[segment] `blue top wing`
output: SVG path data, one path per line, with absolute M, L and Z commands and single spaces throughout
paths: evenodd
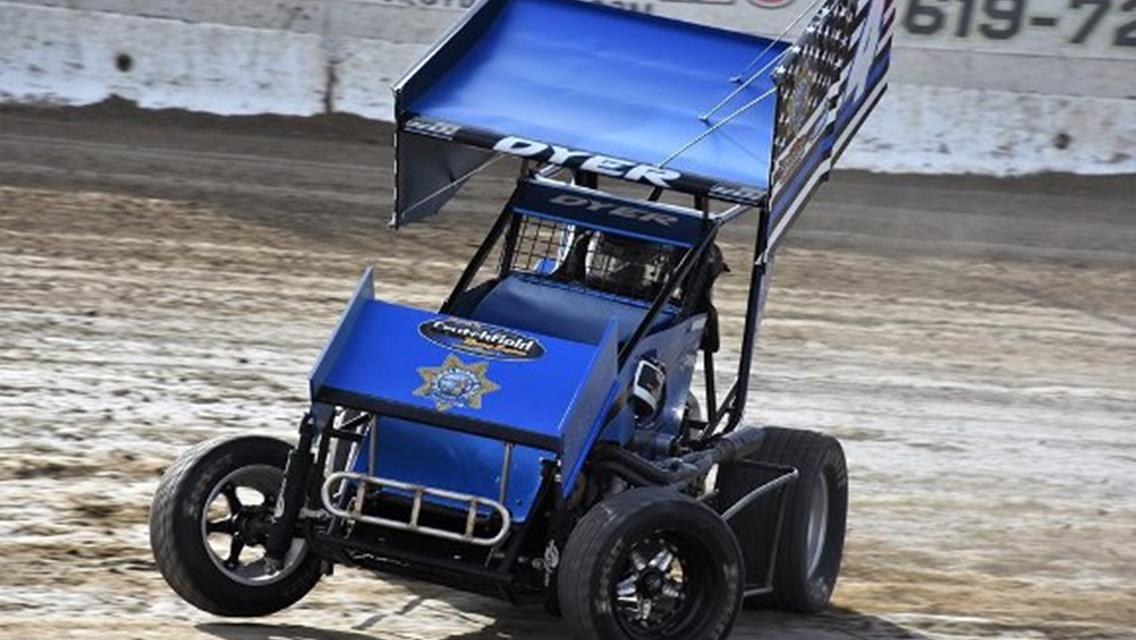
M 599 173 L 687 191 L 729 193 L 753 204 L 767 191 L 775 102 L 765 99 L 663 166 L 667 158 L 713 126 L 699 117 L 739 86 L 731 80 L 747 70 L 756 72 L 779 55 L 789 43 L 575 0 L 485 0 L 396 86 L 396 119 L 402 132 L 572 166 L 589 165 Z M 437 209 L 422 201 L 445 183 L 419 187 L 400 178 L 396 209 L 410 221 Z M 770 67 L 731 101 L 730 111 L 772 90 Z M 486 154 L 471 154 L 457 160 L 446 174 L 451 181 L 484 161 Z M 404 160 L 423 156 L 422 141 L 411 140 Z M 418 171 L 400 162 L 399 171 Z
M 800 37 L 789 43 L 576 0 L 482 0 L 395 86 L 396 194 L 394 225 L 432 215 L 476 170 L 499 152 L 734 203 L 759 206 L 774 213 L 764 217 L 771 249 L 836 160 L 885 89 L 895 11 L 895 0 L 823 0 Z
M 398 106 L 402 114 L 427 118 L 626 161 L 656 165 L 710 127 L 698 117 L 738 86 L 730 81 L 767 48 L 754 70 L 776 57 L 787 44 L 749 35 L 573 0 L 505 0 L 494 21 L 454 65 L 443 71 L 424 90 L 407 94 Z M 771 99 L 747 111 L 667 165 L 669 169 L 764 190 L 767 186 L 774 103 Z M 772 88 L 768 72 L 736 98 L 738 107 Z M 517 142 L 516 151 L 526 153 L 535 147 Z

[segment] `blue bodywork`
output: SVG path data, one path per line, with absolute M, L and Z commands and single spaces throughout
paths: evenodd
M 373 299 L 364 301 L 355 321 L 340 329 L 346 334 L 344 346 L 322 380 L 313 380 L 314 401 L 347 406 L 362 404 L 374 406 L 376 411 L 412 414 L 438 413 L 438 420 L 460 430 L 493 435 L 515 442 L 570 455 L 579 447 L 572 439 L 595 419 L 600 407 L 586 407 L 592 395 L 605 396 L 613 378 L 615 357 L 614 327 L 596 344 L 586 344 L 529 332 L 522 334 L 543 346 L 543 354 L 531 359 L 493 358 L 446 347 L 421 335 L 420 325 L 446 316 Z M 415 392 L 424 384 L 424 368 L 439 367 L 451 355 L 462 365 L 484 364 L 484 379 L 497 388 L 479 396 L 477 406 L 469 402 L 440 407 L 448 396 Z M 537 398 L 531 390 L 542 381 L 547 381 Z M 602 385 L 589 384 L 593 378 L 607 376 Z M 486 324 L 484 328 L 491 331 L 497 328 Z
M 590 289 L 582 284 L 557 281 L 539 273 L 508 273 L 460 317 L 375 300 L 371 269 L 366 270 L 338 326 L 309 378 L 313 402 L 367 411 L 376 415 L 376 459 L 369 460 L 369 438 L 360 448 L 353 469 L 404 482 L 497 499 L 502 486 L 507 486 L 506 504 L 514 520 L 522 523 L 529 515 L 541 483 L 543 460 L 558 463 L 563 494 L 571 492 L 592 444 L 601 439 L 626 444 L 637 427 L 677 436 L 705 319 L 704 313 L 681 318 L 679 308 L 664 306 L 634 350 L 631 363 L 645 357 L 665 364 L 668 373 L 664 406 L 650 424 L 637 423 L 629 405 L 616 397 L 630 385 L 635 366 L 618 367 L 617 353 L 647 314 L 649 302 Z M 530 181 L 520 183 L 509 213 L 688 249 L 703 239 L 708 229 L 698 215 L 680 207 L 631 201 L 575 187 L 553 187 Z M 501 483 L 507 443 L 513 447 L 507 483 Z
M 399 480 L 494 498 L 499 487 L 505 442 L 516 444 L 508 496 L 514 519 L 525 520 L 539 485 L 542 459 L 557 459 L 570 479 L 578 472 L 587 449 L 600 433 L 603 417 L 615 397 L 617 331 L 615 321 L 592 344 L 531 332 L 519 332 L 373 299 L 372 271 L 365 272 L 346 313 L 309 379 L 313 402 L 371 411 L 378 414 L 376 474 Z M 538 346 L 539 355 L 528 357 L 493 353 L 461 341 L 449 343 L 429 336 L 427 327 L 439 321 L 490 332 L 504 332 Z M 479 377 L 483 390 L 474 396 L 429 387 L 430 378 L 444 383 L 448 361 L 459 385 Z
M 740 418 L 774 249 L 885 89 L 895 8 L 883 0 L 826 0 L 796 42 L 779 41 L 573 0 L 482 0 L 395 86 L 396 186 L 394 225 L 430 216 L 494 155 L 504 152 L 531 161 L 500 220 L 533 219 L 561 229 L 561 237 L 623 236 L 704 260 L 719 225 L 737 216 L 738 210 L 712 220 L 710 200 L 757 207 L 759 221 L 738 374 L 722 405 L 712 407 L 711 427 L 728 411 L 730 431 Z M 494 498 L 507 488 L 506 505 L 518 523 L 530 516 L 546 460 L 558 465 L 560 489 L 569 495 L 593 444 L 600 439 L 627 445 L 638 432 L 680 436 L 689 389 L 712 306 L 676 306 L 666 295 L 618 296 L 560 269 L 581 245 L 566 246 L 522 270 L 507 268 L 472 291 L 468 270 L 441 314 L 375 300 L 369 270 L 310 377 L 313 403 L 359 409 L 377 416 L 375 460 L 356 459 L 355 468 L 410 483 Z M 645 359 L 666 369 L 660 409 L 646 416 L 626 399 L 638 363 Z M 630 200 L 575 184 L 596 186 L 602 175 L 653 187 L 650 200 Z M 694 210 L 654 202 L 665 189 L 694 195 Z M 573 184 L 553 183 L 534 169 L 542 164 L 572 170 Z M 501 478 L 510 446 L 509 483 Z

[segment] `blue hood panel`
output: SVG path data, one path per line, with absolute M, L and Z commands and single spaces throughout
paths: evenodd
M 312 401 L 349 407 L 400 420 L 400 428 L 417 423 L 547 451 L 569 470 L 577 466 L 590 442 L 598 435 L 603 417 L 615 394 L 617 330 L 613 321 L 596 344 L 587 344 L 445 315 L 374 300 L 369 268 L 337 329 L 310 377 Z

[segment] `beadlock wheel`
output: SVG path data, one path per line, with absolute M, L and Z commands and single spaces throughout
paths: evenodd
M 236 469 L 217 483 L 207 499 L 201 514 L 201 533 L 204 544 L 214 565 L 228 577 L 238 583 L 254 586 L 271 584 L 287 578 L 298 566 L 308 550 L 306 540 L 295 538 L 282 564 L 278 566 L 265 555 L 263 547 L 267 531 L 263 527 L 272 513 L 283 477 L 282 469 L 268 465 L 252 465 Z
M 565 547 L 556 579 L 561 609 L 572 635 L 580 640 L 645 640 L 649 639 L 720 640 L 727 636 L 740 609 L 742 590 L 742 566 L 740 550 L 731 532 L 718 515 L 704 505 L 670 489 L 653 487 L 628 490 L 597 504 L 578 522 Z
M 263 546 L 283 476 L 283 470 L 291 446 L 279 440 L 255 436 L 242 436 L 205 442 L 187 451 L 167 470 L 154 497 L 150 517 L 151 546 L 160 572 L 174 591 L 186 601 L 204 611 L 225 616 L 261 616 L 284 609 L 303 597 L 321 578 L 321 563 L 302 538 L 294 539 L 282 563 L 276 564 L 265 557 Z

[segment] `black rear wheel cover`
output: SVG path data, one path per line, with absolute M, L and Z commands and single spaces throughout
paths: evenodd
M 815 432 L 771 427 L 766 427 L 766 437 L 761 447 L 750 459 L 795 467 L 800 473 L 798 481 L 789 487 L 758 500 L 741 511 L 730 522 L 745 557 L 747 580 L 751 585 L 763 583 L 766 577 L 781 493 L 787 501 L 777 552 L 772 594 L 750 599 L 746 605 L 767 606 L 803 613 L 814 613 L 824 609 L 830 601 L 837 581 L 842 561 L 848 506 L 848 478 L 843 450 L 836 438 Z M 723 510 L 770 478 L 769 473 L 740 465 L 723 465 L 718 477 L 719 505 Z M 813 569 L 808 544 L 809 512 L 815 492 L 823 485 L 817 481 L 822 474 L 825 479 L 823 486 L 827 491 L 827 519 L 821 556 Z

